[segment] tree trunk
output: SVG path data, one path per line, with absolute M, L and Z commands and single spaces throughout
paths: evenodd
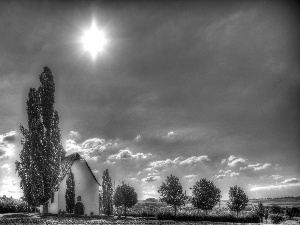
M 238 216 L 239 211 L 237 209 L 237 218 Z
M 207 209 L 205 209 L 206 213 L 207 216 Z
M 124 205 L 124 210 L 125 220 L 127 218 L 126 213 L 126 205 Z
M 175 212 L 175 220 L 176 218 L 176 212 L 177 208 L 175 204 L 174 206 Z

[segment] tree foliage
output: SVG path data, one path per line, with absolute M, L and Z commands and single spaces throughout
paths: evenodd
M 263 222 L 263 218 L 265 214 L 265 208 L 262 203 L 263 202 L 259 202 L 257 206 L 255 207 L 255 211 L 259 218 L 260 218 L 261 222 Z
M 276 214 L 278 214 L 282 213 L 282 210 L 280 206 L 278 205 L 272 205 L 271 208 L 271 213 Z
M 102 185 L 103 197 L 102 196 L 103 204 L 102 203 L 104 214 L 109 215 L 113 214 L 113 201 L 112 197 L 113 195 L 113 191 L 111 179 L 109 175 L 109 172 L 107 168 L 103 173 L 102 179 L 103 179 Z
M 136 192 L 134 188 L 128 184 L 125 184 L 124 180 L 121 185 L 118 185 L 113 196 L 114 204 L 116 207 L 123 206 L 125 218 L 126 216 L 126 208 L 130 208 L 135 205 L 138 201 L 137 197 L 138 197 Z
M 235 211 L 237 214 L 237 218 L 239 213 L 239 212 L 245 208 L 248 202 L 248 198 L 244 192 L 242 188 L 241 188 L 236 185 L 234 187 L 230 187 L 229 194 L 229 200 L 227 203 L 228 206 L 231 211 Z
M 67 186 L 65 196 L 66 206 L 66 210 L 68 213 L 72 213 L 74 212 L 75 202 L 75 186 L 74 175 L 70 169 L 68 176 L 68 177 L 66 181 Z
M 58 126 L 59 122 L 58 112 L 54 110 L 54 98 L 55 86 L 51 70 L 45 66 L 43 71 L 39 76 L 41 84 L 38 89 L 30 88 L 28 98 L 26 102 L 27 106 L 28 124 L 27 130 L 23 125 L 20 125 L 20 129 L 23 136 L 21 143 L 23 147 L 20 154 L 20 161 L 16 161 L 16 171 L 21 179 L 20 187 L 23 191 L 25 200 L 31 205 L 40 205 L 45 203 L 50 199 L 52 194 L 57 188 L 60 163 L 65 152 L 62 147 L 61 140 L 60 130 Z
M 171 174 L 172 175 L 168 176 L 167 177 L 166 183 L 163 182 L 161 186 L 159 187 L 158 192 L 161 195 L 160 200 L 161 201 L 173 206 L 174 207 L 175 215 L 176 216 L 177 207 L 183 205 L 184 205 L 184 201 L 188 198 L 183 194 L 183 190 L 178 178 L 175 176 Z
M 213 182 L 205 179 L 200 179 L 200 181 L 197 181 L 195 185 L 193 186 L 192 191 L 192 195 L 193 195 L 192 199 L 192 203 L 194 207 L 199 208 L 206 211 L 206 215 L 207 214 L 207 210 L 212 210 L 215 205 L 219 202 L 221 197 L 220 192 L 222 191 L 215 186 L 214 186 Z

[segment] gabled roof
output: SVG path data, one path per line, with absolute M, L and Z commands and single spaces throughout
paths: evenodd
M 61 162 L 61 164 L 59 176 L 59 183 L 58 181 L 59 185 L 71 168 L 75 160 L 80 160 L 80 159 L 84 160 L 91 173 L 95 180 L 98 184 L 99 185 L 100 185 L 93 173 L 85 159 L 83 158 L 76 152 L 77 153 L 70 154 L 70 155 L 65 157 Z

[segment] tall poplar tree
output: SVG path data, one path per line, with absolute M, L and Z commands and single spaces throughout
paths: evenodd
M 70 169 L 68 177 L 66 181 L 67 188 L 66 191 L 65 195 L 66 205 L 66 210 L 68 213 L 72 213 L 74 212 L 75 204 L 75 185 L 74 176 L 71 170 Z
M 103 205 L 103 210 L 104 214 L 109 215 L 113 214 L 113 199 L 112 201 L 113 191 L 112 184 L 108 169 L 106 169 L 103 173 L 102 180 L 103 178 L 102 186 L 103 196 L 102 198 L 103 202 L 102 207 Z
M 41 84 L 38 89 L 30 88 L 28 98 L 26 102 L 27 106 L 28 124 L 27 130 L 23 125 L 20 125 L 20 129 L 23 136 L 21 143 L 23 147 L 20 154 L 20 161 L 16 161 L 16 171 L 21 179 L 20 187 L 23 191 L 25 200 L 31 205 L 37 206 L 46 203 L 51 197 L 56 189 L 57 191 L 59 170 L 61 160 L 64 156 L 65 152 L 62 147 L 61 140 L 60 130 L 58 126 L 59 122 L 58 112 L 54 110 L 54 98 L 55 86 L 51 70 L 45 66 L 43 71 L 39 76 Z

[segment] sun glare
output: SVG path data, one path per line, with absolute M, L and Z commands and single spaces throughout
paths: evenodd
M 104 32 L 98 29 L 95 22 L 93 22 L 90 29 L 86 31 L 85 32 L 81 40 L 82 45 L 83 43 L 84 50 L 90 53 L 93 59 L 95 59 L 96 58 L 98 53 L 103 51 L 104 49 L 104 47 L 107 42 Z

